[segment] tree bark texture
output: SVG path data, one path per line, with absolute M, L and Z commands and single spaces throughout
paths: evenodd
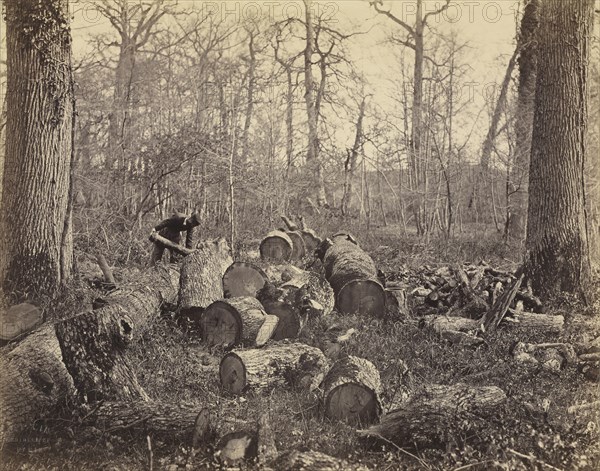
M 268 320 L 263 306 L 257 299 L 250 297 L 239 297 L 220 300 L 213 303 L 207 307 L 201 315 L 200 322 L 203 337 L 208 346 L 223 345 L 230 347 L 238 345 L 255 346 L 258 335 L 264 323 Z
M 586 296 L 590 277 L 590 267 L 584 192 L 585 136 L 587 124 L 587 76 L 593 9 L 594 2 L 590 0 L 548 0 L 541 5 L 538 35 L 538 62 L 545 65 L 539 68 L 537 78 L 531 159 L 529 177 L 529 203 L 526 248 L 526 276 L 531 280 L 533 289 L 542 299 L 561 292 L 568 292 Z
M 382 389 L 379 371 L 371 362 L 365 359 L 353 356 L 347 356 L 335 362 L 325 377 L 321 386 L 323 392 L 325 413 L 330 419 L 343 421 L 355 425 L 359 424 L 365 426 L 374 423 L 382 412 L 382 405 L 380 399 Z
M 70 278 L 72 263 L 71 217 L 70 213 L 73 115 L 74 101 L 71 67 L 71 44 L 67 0 L 55 0 L 40 2 L 29 0 L 10 0 L 6 2 L 7 48 L 7 99 L 6 151 L 2 186 L 11 190 L 4 191 L 2 197 L 0 263 L 1 284 L 5 292 L 22 292 L 45 294 L 52 293 L 60 283 Z
M 0 358 L 3 375 L 0 384 L 0 411 L 3 420 L 0 426 L 0 443 L 14 441 L 19 434 L 31 428 L 36 420 L 58 413 L 61 406 L 94 400 L 147 400 L 147 396 L 138 383 L 123 354 L 124 347 L 142 332 L 144 327 L 164 302 L 173 302 L 177 296 L 178 272 L 172 269 L 152 270 L 140 274 L 137 286 L 124 287 L 107 297 L 108 304 L 99 310 L 87 312 L 59 322 L 45 325 L 24 339 L 11 350 Z
M 220 367 L 220 379 L 222 387 L 227 391 L 236 394 L 240 394 L 248 390 L 261 391 L 284 387 L 293 387 L 312 391 L 317 387 L 323 378 L 328 366 L 326 358 L 320 349 L 300 343 L 293 343 L 284 341 L 269 345 L 261 349 L 255 349 L 235 350 L 229 353 L 222 359 Z
M 336 306 L 341 312 L 349 314 L 356 313 L 378 316 L 384 316 L 386 298 L 385 291 L 377 279 L 377 270 L 371 257 L 357 245 L 347 240 L 338 240 L 326 251 L 324 259 L 325 276 L 331 285 L 336 296 Z
M 417 449 L 427 447 L 440 447 L 454 439 L 456 434 L 465 432 L 465 427 L 470 428 L 477 424 L 481 424 L 486 421 L 486 417 L 493 413 L 504 404 L 507 398 L 505 393 L 499 388 L 494 386 L 473 387 L 460 383 L 452 386 L 438 385 L 431 385 L 425 387 L 400 408 L 385 414 L 381 419 L 380 424 L 371 427 L 363 432 L 366 436 L 381 437 L 403 447 L 413 447 Z
M 537 56 L 535 35 L 538 25 L 539 0 L 529 0 L 525 7 L 521 22 L 518 40 L 519 54 L 518 60 L 519 72 L 517 107 L 515 126 L 516 139 L 514 160 L 511 175 L 512 193 L 509 198 L 510 211 L 509 234 L 519 240 L 524 240 L 526 232 L 527 216 L 529 159 L 531 151 L 531 144 L 533 125 L 534 106 L 537 72 Z
M 179 307 L 182 314 L 192 319 L 199 320 L 202 311 L 210 304 L 224 297 L 223 288 L 223 277 L 227 269 L 233 262 L 228 245 L 225 239 L 220 238 L 199 244 L 194 253 L 188 256 L 183 260 L 181 268 L 179 299 Z

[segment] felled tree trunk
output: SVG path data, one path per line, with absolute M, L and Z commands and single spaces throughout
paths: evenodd
M 247 296 L 255 297 L 259 291 L 263 288 L 268 280 L 266 273 L 260 267 L 255 264 L 246 262 L 236 261 L 228 267 L 223 276 L 223 281 L 222 279 L 224 297 L 229 298 Z
M 286 231 L 286 233 L 292 241 L 292 251 L 291 260 L 297 260 L 301 259 L 307 254 L 306 247 L 302 233 L 298 230 L 294 231 Z
M 293 249 L 293 240 L 283 231 L 276 230 L 271 232 L 262 240 L 259 248 L 262 259 L 281 262 L 289 261 L 292 257 Z
M 213 241 L 205 241 L 198 246 L 194 253 L 184 259 L 181 268 L 179 299 L 179 306 L 181 314 L 193 320 L 198 321 L 204 309 L 213 302 L 223 298 L 223 276 L 233 262 L 227 242 L 223 239 L 217 239 Z
M 312 390 L 317 387 L 324 375 L 327 367 L 327 361 L 323 353 L 320 349 L 299 343 L 282 343 L 271 344 L 262 349 L 235 350 L 227 354 L 222 360 L 220 366 L 220 381 L 224 390 L 234 394 L 241 394 L 248 390 L 260 391 L 282 387 L 293 387 Z
M 147 396 L 141 387 L 123 355 L 124 347 L 142 332 L 150 319 L 164 302 L 172 301 L 177 297 L 178 272 L 170 268 L 149 269 L 139 274 L 137 283 L 117 291 L 112 295 L 106 297 L 108 304 L 103 308 L 82 314 L 54 324 L 45 325 L 27 337 L 9 352 L 1 357 L 2 376 L 0 382 L 0 443 L 13 442 L 20 433 L 30 429 L 35 421 L 50 416 L 57 416 L 59 407 L 97 399 L 112 400 L 146 400 Z
M 505 318 L 507 325 L 513 328 L 529 328 L 545 332 L 558 333 L 562 332 L 564 325 L 564 317 L 560 315 L 539 314 L 526 312 L 521 312 L 511 309 L 507 310 L 513 315 L 509 318 Z
M 494 386 L 480 387 L 472 387 L 462 383 L 451 386 L 439 385 L 432 385 L 425 387 L 402 407 L 386 414 L 381 418 L 381 422 L 361 432 L 365 436 L 380 438 L 391 441 L 399 446 L 419 448 L 428 447 L 441 447 L 459 432 L 464 436 L 466 427 L 473 427 L 477 424 L 484 424 L 488 416 L 500 407 L 506 400 L 506 394 L 499 388 Z
M 480 345 L 485 341 L 477 335 L 482 332 L 482 322 L 475 320 L 462 317 L 452 317 L 431 315 L 425 317 L 423 322 L 426 327 L 432 330 L 441 337 L 449 341 L 454 344 L 458 344 L 466 346 L 476 346 Z
M 265 313 L 263 306 L 257 299 L 250 297 L 239 297 L 216 301 L 207 307 L 201 315 L 200 322 L 203 338 L 209 347 L 220 345 L 228 347 L 239 345 L 250 346 L 261 346 L 270 339 L 277 325 L 277 320 Z
M 324 258 L 325 275 L 332 287 L 336 296 L 336 305 L 341 312 L 348 314 L 358 313 L 369 315 L 381 316 L 385 315 L 386 296 L 383 288 L 377 279 L 377 270 L 371 257 L 354 243 L 348 240 L 341 239 L 335 242 L 326 252 Z
M 321 386 L 323 392 L 325 413 L 330 419 L 343 421 L 350 424 L 370 425 L 377 420 L 382 411 L 380 396 L 382 389 L 380 377 L 378 370 L 369 360 L 352 356 L 348 356 L 335 362 L 325 377 Z
M 328 282 L 319 274 L 303 271 L 298 271 L 294 278 L 278 287 L 268 285 L 256 294 L 267 312 L 279 317 L 279 324 L 273 338 L 275 340 L 281 340 L 287 338 L 297 338 L 308 319 L 316 318 L 330 313 L 333 308 L 334 300 L 333 291 Z
M 151 401 L 134 401 L 130 402 L 103 402 L 94 408 L 92 413 L 88 414 L 83 422 L 84 426 L 92 426 L 105 433 L 136 432 L 152 433 L 153 436 L 157 436 L 164 440 L 182 440 L 191 444 L 197 420 L 202 411 L 184 406 Z
M 277 469 L 289 471 L 314 471 L 333 470 L 356 471 L 366 471 L 370 469 L 363 465 L 357 464 L 352 464 L 344 460 L 330 456 L 320 452 L 311 451 L 302 452 L 295 450 L 282 453 L 273 464 L 273 469 Z

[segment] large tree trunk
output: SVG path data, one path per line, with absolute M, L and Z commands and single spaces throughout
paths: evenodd
M 460 383 L 452 386 L 432 385 L 424 387 L 420 392 L 414 395 L 409 402 L 383 416 L 380 423 L 362 432 L 367 436 L 382 438 L 403 447 L 414 447 L 418 449 L 425 447 L 439 447 L 454 439 L 461 430 L 461 436 L 465 434 L 464 426 L 473 428 L 478 425 L 485 424 L 486 416 L 497 410 L 506 400 L 506 394 L 496 386 L 478 387 L 473 387 Z
M 126 287 L 107 297 L 108 304 L 101 309 L 84 313 L 60 322 L 44 326 L 27 337 L 12 350 L 2 357 L 2 380 L 0 384 L 0 412 L 3 418 L 0 430 L 0 443 L 14 441 L 20 433 L 31 428 L 36 420 L 56 414 L 61 406 L 96 400 L 147 400 L 148 397 L 139 384 L 123 354 L 124 347 L 141 333 L 163 303 L 172 302 L 176 299 L 178 286 L 178 273 L 174 270 L 152 270 L 140 274 L 137 285 Z
M 199 319 L 201 312 L 210 304 L 224 297 L 223 290 L 223 277 L 228 267 L 233 263 L 226 240 L 221 238 L 213 241 L 205 241 L 198 246 L 194 253 L 186 257 L 183 261 L 181 271 L 179 297 L 179 306 L 182 314 L 192 319 Z
M 586 297 L 591 274 L 585 210 L 584 174 L 585 150 L 584 141 L 587 124 L 587 75 L 593 8 L 593 0 L 548 0 L 540 7 L 540 23 L 538 31 L 538 62 L 545 65 L 538 69 L 529 179 L 529 204 L 526 249 L 526 275 L 530 278 L 534 291 L 543 298 L 562 292 L 575 293 Z
M 6 152 L 2 187 L 11 189 L 3 192 L 1 213 L 0 280 L 5 292 L 28 293 L 32 296 L 53 292 L 60 283 L 70 278 L 72 261 L 71 216 L 70 212 L 73 114 L 74 102 L 71 65 L 71 44 L 67 0 L 54 0 L 42 3 L 32 0 L 8 0 L 6 4 L 7 44 L 7 95 Z M 42 17 L 45 25 L 39 26 Z
M 531 141 L 532 137 L 535 93 L 537 72 L 537 59 L 535 35 L 538 24 L 538 0 L 530 0 L 525 7 L 518 39 L 519 55 L 518 59 L 519 71 L 518 100 L 515 126 L 516 138 L 514 162 L 510 178 L 513 192 L 509 198 L 510 213 L 509 226 L 509 235 L 519 240 L 524 240 L 526 231 L 527 215 L 529 158 L 531 151 Z
M 341 312 L 350 314 L 357 313 L 378 316 L 384 316 L 386 298 L 385 291 L 377 279 L 377 270 L 371 257 L 357 245 L 347 240 L 337 240 L 327 251 L 324 258 L 325 275 L 336 295 L 336 305 Z

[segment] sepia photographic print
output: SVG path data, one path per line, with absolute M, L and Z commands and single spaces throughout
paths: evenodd
M 1 0 L 0 33 L 0 469 L 28 471 L 289 470 L 598 471 L 600 459 L 600 0 Z

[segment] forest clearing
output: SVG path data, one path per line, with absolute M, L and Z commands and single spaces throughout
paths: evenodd
M 192 470 L 196 469 L 333 470 L 595 470 L 600 458 L 600 245 L 598 3 L 592 0 L 523 0 L 513 2 L 407 1 L 185 2 L 162 0 L 99 0 L 91 2 L 5 0 L 0 45 L 0 150 L 0 469 L 14 470 Z

